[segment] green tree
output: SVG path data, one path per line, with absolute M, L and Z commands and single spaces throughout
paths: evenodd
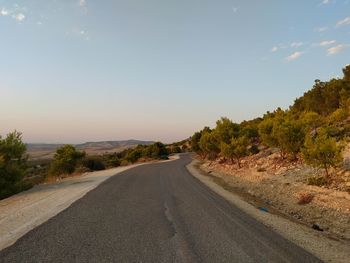
M 247 146 L 248 148 L 249 143 L 248 139 L 246 137 L 242 136 L 243 137 L 236 138 L 232 138 L 231 144 L 234 150 L 234 155 L 237 161 L 238 167 L 241 168 L 241 158 L 248 155 L 248 151 Z
M 285 158 L 285 154 L 288 153 L 292 155 L 293 159 L 297 159 L 297 155 L 300 151 L 304 143 L 305 134 L 303 125 L 300 121 L 292 120 L 286 120 L 281 122 L 275 122 L 273 130 L 273 137 L 277 140 L 277 144 L 281 152 L 282 158 Z
M 328 117 L 330 123 L 335 124 L 345 120 L 349 115 L 348 110 L 349 109 L 344 108 L 340 108 L 336 110 L 331 114 L 330 113 L 329 119 Z
M 230 160 L 231 160 L 232 165 L 234 162 L 235 152 L 234 145 L 231 144 L 231 142 L 229 143 L 222 142 L 220 147 L 221 153 L 222 156 Z
M 11 133 L 7 134 L 6 138 L 2 139 L 0 135 L 0 199 L 5 198 L 22 190 L 20 184 L 25 175 L 26 169 L 27 167 L 26 162 L 27 164 L 26 147 L 22 140 L 22 134 L 16 131 Z
M 322 116 L 315 112 L 307 111 L 308 112 L 303 112 L 303 113 L 300 118 L 307 131 L 313 131 L 315 132 L 317 128 L 321 126 L 324 122 L 324 120 Z
M 249 139 L 243 136 L 242 137 L 236 138 L 232 138 L 230 143 L 228 143 L 222 142 L 221 145 L 220 150 L 221 148 L 221 154 L 226 158 L 230 159 L 232 164 L 233 164 L 233 160 L 236 159 L 238 167 L 239 168 L 241 168 L 241 158 L 248 155 L 249 151 L 248 152 Z
M 259 133 L 261 140 L 262 143 L 267 146 L 272 147 L 278 147 L 278 142 L 276 138 L 275 138 L 273 134 L 274 126 L 274 119 L 272 118 L 265 118 L 258 126 Z
M 221 119 L 216 122 L 216 127 L 214 131 L 218 142 L 230 143 L 231 138 L 234 137 L 238 137 L 240 129 L 240 127 L 238 124 L 234 123 L 229 119 L 225 117 L 222 117 Z
M 63 174 L 72 174 L 75 170 L 79 161 L 83 159 L 85 157 L 85 153 L 83 152 L 77 151 L 75 147 L 71 145 L 66 145 L 57 149 L 52 162 L 50 166 L 49 173 L 51 175 L 57 176 Z
M 341 147 L 337 144 L 336 140 L 328 135 L 325 129 L 320 129 L 315 137 L 313 137 L 310 135 L 306 136 L 304 147 L 302 150 L 303 157 L 306 163 L 316 167 L 320 167 L 325 169 L 326 175 L 329 178 L 329 167 L 336 167 L 343 162 L 343 158 L 341 152 Z
M 217 155 L 220 151 L 218 143 L 215 135 L 214 132 L 212 132 L 204 131 L 199 142 L 199 145 L 201 150 L 204 154 L 205 159 L 206 158 L 209 156 L 210 159 L 216 158 Z

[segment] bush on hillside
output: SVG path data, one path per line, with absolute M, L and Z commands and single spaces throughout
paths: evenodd
M 70 145 L 66 145 L 57 149 L 52 162 L 50 166 L 49 173 L 49 175 L 58 176 L 64 174 L 71 174 L 74 172 L 78 165 L 79 161 L 80 161 L 85 157 L 85 153 L 83 152 L 78 151 L 74 146 Z
M 96 157 L 87 157 L 83 159 L 82 164 L 86 169 L 87 167 L 90 171 L 94 171 L 105 170 L 106 168 L 104 164 L 100 158 Z
M 29 188 L 33 185 L 29 184 L 23 183 L 23 179 L 25 175 L 27 166 L 26 146 L 22 141 L 22 134 L 16 131 L 9 134 L 3 140 L 0 135 L 0 199 L 2 199 L 21 191 Z

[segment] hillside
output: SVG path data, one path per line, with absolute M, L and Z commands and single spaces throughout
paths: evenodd
M 126 149 L 135 147 L 138 145 L 149 145 L 155 142 L 149 141 L 136 140 L 130 139 L 132 140 L 111 141 L 89 142 L 73 145 L 78 149 L 85 152 L 89 155 L 99 155 L 105 153 L 111 153 L 118 152 L 122 151 Z M 65 144 L 56 144 L 34 143 L 26 144 L 27 148 L 27 152 L 31 159 L 47 159 L 52 158 L 54 153 L 56 149 L 64 145 Z
M 323 82 L 316 80 L 312 88 L 299 98 L 286 111 L 279 108 L 272 112 L 268 112 L 259 118 L 238 123 L 233 122 L 227 118 L 222 118 L 216 122 L 216 128 L 205 127 L 191 137 L 191 147 L 202 161 L 201 168 L 225 188 L 238 193 L 249 200 L 257 206 L 273 213 L 280 213 L 333 237 L 343 240 L 350 240 L 350 168 L 349 164 L 350 150 L 350 64 L 343 69 L 344 77 Z

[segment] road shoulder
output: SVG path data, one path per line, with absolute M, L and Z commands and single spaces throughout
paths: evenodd
M 199 169 L 199 160 L 195 160 L 187 166 L 188 171 L 195 177 L 215 192 L 242 210 L 243 211 L 256 219 L 274 230 L 278 233 L 294 243 L 305 249 L 319 258 L 326 262 L 348 262 L 350 255 L 349 245 L 346 241 L 338 240 L 333 240 L 325 236 L 322 232 L 318 232 L 312 229 L 311 228 L 289 220 L 283 217 L 261 210 L 249 203 L 233 192 L 226 190 L 220 185 L 215 182 L 212 177 Z

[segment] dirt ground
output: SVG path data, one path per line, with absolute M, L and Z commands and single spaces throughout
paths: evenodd
M 292 162 L 287 160 L 281 161 L 278 153 L 270 150 L 265 150 L 256 155 L 250 156 L 242 160 L 242 168 L 238 169 L 237 165 L 222 160 L 214 161 L 203 161 L 200 167 L 203 171 L 207 172 L 219 183 L 226 188 L 239 194 L 262 208 L 289 218 L 310 227 L 319 227 L 323 234 L 331 238 L 350 241 L 350 172 L 346 170 L 346 167 L 341 170 L 333 171 L 333 175 L 329 184 L 325 186 L 308 185 L 308 178 L 315 175 L 319 175 L 324 172 L 305 165 L 300 162 Z

